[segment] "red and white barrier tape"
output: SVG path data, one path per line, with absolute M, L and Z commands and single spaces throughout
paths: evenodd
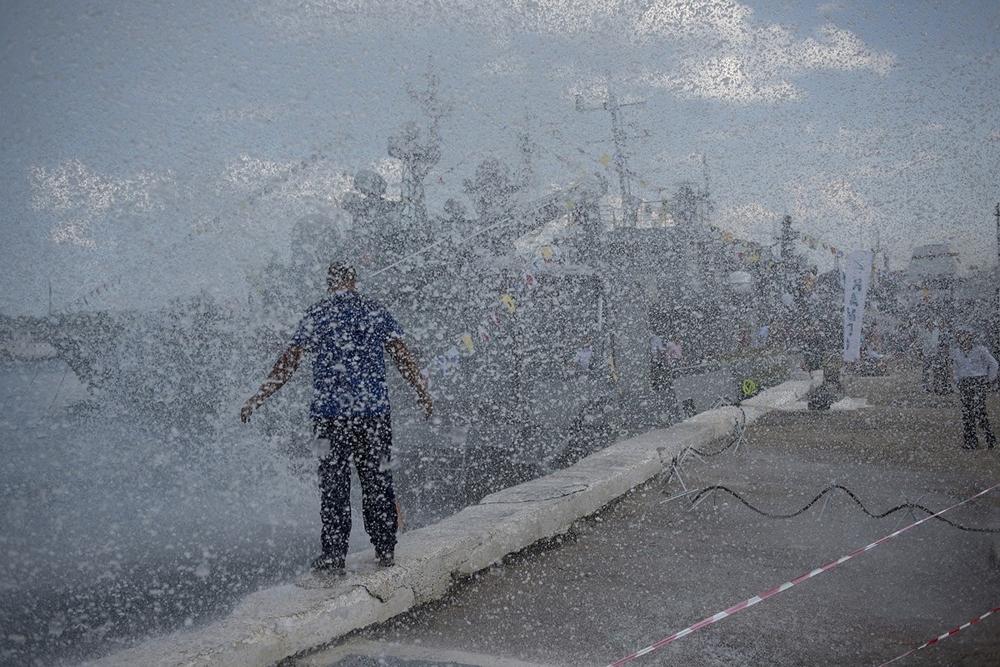
M 999 483 L 949 507 L 906 526 L 881 539 L 836 560 L 733 606 L 684 629 L 632 654 L 612 663 L 607 667 L 618 667 L 623 664 L 669 644 L 704 627 L 737 613 L 826 571 L 878 546 L 921 524 L 980 497 L 1000 487 Z
M 881 664 L 879 667 L 883 667 L 915 653 L 923 649 L 933 645 L 963 630 L 997 612 L 1000 611 L 1000 605 L 977 618 L 958 627 L 932 640 L 899 656 Z

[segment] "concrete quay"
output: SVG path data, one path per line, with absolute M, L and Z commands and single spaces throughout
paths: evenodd
M 379 624 L 446 596 L 456 583 L 503 561 L 506 557 L 566 533 L 573 525 L 662 473 L 688 447 L 700 448 L 720 439 L 733 437 L 738 425 L 751 424 L 769 412 L 795 404 L 822 381 L 820 373 L 788 381 L 743 402 L 741 408 L 729 406 L 705 412 L 668 428 L 655 430 L 615 444 L 553 474 L 498 492 L 438 523 L 400 535 L 395 568 L 376 570 L 371 550 L 349 556 L 347 577 L 330 579 L 305 574 L 298 582 L 262 590 L 246 597 L 228 617 L 201 629 L 174 633 L 84 664 L 100 667 L 132 666 L 191 667 L 200 665 L 251 666 L 275 664 L 328 645 L 360 629 Z
M 573 667 L 588 665 L 739 667 L 825 665 L 992 667 L 1000 664 L 1000 612 L 1000 569 L 997 546 L 1000 523 L 1000 450 L 963 450 L 958 396 L 923 392 L 918 368 L 902 366 L 885 377 L 845 376 L 846 397 L 828 410 L 809 410 L 803 400 L 776 401 L 747 428 L 738 448 L 731 433 L 684 457 L 681 477 L 663 473 L 637 485 L 596 512 L 575 521 L 564 533 L 505 557 L 498 564 L 457 580 L 443 597 L 281 662 L 281 667 Z M 1000 397 L 991 393 L 986 405 L 994 424 L 1000 422 Z

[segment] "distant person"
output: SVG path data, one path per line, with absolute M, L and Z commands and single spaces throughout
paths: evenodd
M 680 343 L 671 337 L 667 339 L 657 334 L 653 334 L 650 339 L 651 376 L 654 389 L 659 389 L 657 382 L 668 380 L 674 376 L 682 360 L 682 349 Z
M 661 390 L 667 374 L 667 363 L 664 338 L 658 334 L 652 334 L 650 338 L 650 371 L 652 388 L 657 391 Z
M 674 371 L 680 366 L 683 358 L 683 354 L 682 347 L 679 341 L 672 337 L 672 338 L 668 340 L 664 347 L 664 351 L 667 358 L 669 367 Z
M 757 331 L 753 342 L 752 347 L 756 349 L 761 349 L 765 348 L 769 345 L 770 331 L 770 325 L 764 324 L 759 327 Z
M 751 333 L 751 329 L 748 325 L 743 325 L 738 328 L 736 337 L 737 339 L 737 347 L 741 349 L 753 346 L 755 342 L 754 337 L 756 335 Z
M 571 364 L 572 368 L 579 371 L 589 371 L 592 365 L 594 352 L 592 340 L 589 336 L 585 336 L 581 347 L 577 352 Z
M 809 372 L 820 370 L 824 359 L 826 338 L 824 330 L 824 323 L 817 313 L 812 313 L 804 323 L 801 334 L 801 346 L 803 354 L 803 361 L 802 368 Z
M 652 334 L 650 342 L 651 382 L 652 389 L 663 394 L 669 417 L 671 421 L 679 419 L 680 413 L 674 388 L 674 381 L 677 375 L 682 356 L 681 345 L 671 337 L 665 341 L 663 336 Z
M 399 371 L 414 389 L 428 419 L 433 411 L 432 399 L 420 378 L 418 365 L 403 340 L 403 331 L 390 312 L 377 302 L 356 292 L 356 271 L 346 264 L 336 263 L 329 267 L 327 282 L 328 294 L 309 308 L 299 324 L 288 348 L 280 357 L 257 393 L 248 399 L 241 411 L 242 422 L 248 422 L 254 410 L 294 374 L 305 351 L 313 354 L 314 392 L 310 410 L 317 439 L 329 440 L 330 450 L 319 461 L 319 482 L 321 495 L 322 553 L 311 564 L 314 570 L 343 575 L 351 527 L 350 490 L 350 463 L 353 459 L 361 484 L 364 525 L 374 547 L 379 566 L 393 566 L 398 520 L 390 463 L 392 434 L 384 352 L 388 352 Z
M 865 325 L 862 332 L 861 342 L 862 362 L 861 367 L 865 375 L 882 376 L 887 375 L 887 355 L 883 353 L 883 337 L 881 328 L 876 325 Z
M 918 350 L 921 356 L 922 372 L 922 384 L 925 391 L 929 392 L 933 391 L 933 381 L 935 366 L 938 362 L 939 357 L 938 353 L 941 337 L 941 330 L 933 320 L 927 320 L 924 327 L 918 330 L 917 335 Z
M 951 333 L 946 327 L 940 329 L 938 343 L 937 354 L 931 369 L 932 385 L 932 389 L 935 394 L 942 395 L 950 394 L 953 392 L 951 380 L 951 375 L 949 371 L 949 363 L 951 344 L 950 345 Z
M 964 438 L 963 449 L 977 449 L 979 445 L 977 434 L 977 427 L 982 427 L 987 449 L 995 448 L 996 440 L 985 407 L 985 394 L 996 380 L 998 371 L 998 362 L 983 345 L 973 345 L 972 331 L 964 329 L 957 332 L 956 343 L 950 350 L 952 370 L 958 385 L 961 401 Z

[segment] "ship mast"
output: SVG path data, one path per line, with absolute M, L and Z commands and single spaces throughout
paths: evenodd
M 636 227 L 638 220 L 638 198 L 632 195 L 630 182 L 631 174 L 627 164 L 626 135 L 621 126 L 620 111 L 622 107 L 645 104 L 641 101 L 625 103 L 619 102 L 617 96 L 609 88 L 608 99 L 599 107 L 584 107 L 582 95 L 576 95 L 576 110 L 581 111 L 603 110 L 608 111 L 611 117 L 612 133 L 615 146 L 614 169 L 618 172 L 623 214 L 623 221 L 625 226 Z
M 438 81 L 436 74 L 428 73 L 428 89 L 422 93 L 410 92 L 411 97 L 421 104 L 429 120 L 427 138 L 415 123 L 407 123 L 401 133 L 389 137 L 388 150 L 389 155 L 402 161 L 402 169 L 400 222 L 405 229 L 424 228 L 427 221 L 427 213 L 424 180 L 441 157 L 441 143 L 439 133 L 439 122 L 447 110 L 437 97 Z
M 997 274 L 1000 275 L 1000 204 L 997 204 L 996 211 L 992 214 L 997 220 Z

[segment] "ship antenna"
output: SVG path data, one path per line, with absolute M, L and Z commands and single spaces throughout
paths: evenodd
M 702 193 L 700 199 L 704 208 L 704 212 L 702 216 L 702 222 L 708 222 L 711 214 L 711 206 L 709 198 L 710 194 L 710 190 L 709 171 L 707 163 L 707 157 L 705 153 L 702 153 L 701 158 L 703 169 L 703 176 L 704 188 Z
M 423 180 L 441 158 L 441 144 L 439 132 L 440 119 L 449 111 L 438 97 L 438 77 L 429 69 L 427 76 L 427 90 L 423 92 L 410 91 L 410 96 L 422 106 L 429 121 L 427 136 L 423 137 L 420 128 L 414 123 L 408 123 L 402 132 L 389 138 L 388 149 L 389 156 L 402 160 L 402 180 L 401 189 L 402 209 L 399 215 L 404 226 L 421 228 L 426 222 L 427 217 L 425 193 Z
M 600 107 L 585 107 L 582 96 L 576 95 L 576 110 L 580 111 L 605 110 L 610 113 L 612 126 L 612 134 L 615 146 L 614 169 L 618 172 L 623 211 L 623 219 L 625 226 L 636 226 L 638 219 L 638 199 L 632 195 L 630 184 L 631 173 L 628 168 L 625 133 L 621 126 L 620 109 L 624 107 L 644 104 L 644 101 L 621 103 L 609 86 L 607 99 Z
M 997 248 L 998 266 L 998 270 L 1000 270 L 1000 202 L 996 206 L 994 215 L 995 215 L 997 222 Z

